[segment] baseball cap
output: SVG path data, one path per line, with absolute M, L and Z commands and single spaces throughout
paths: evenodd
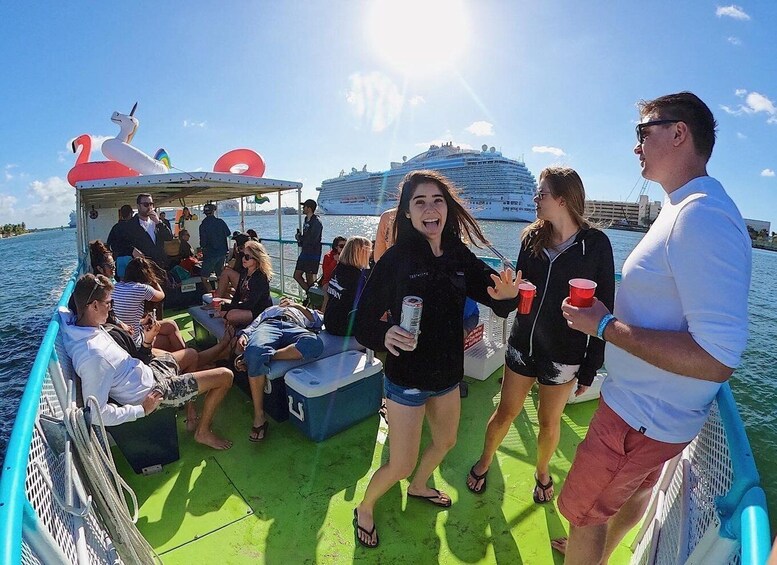
M 316 201 L 312 199 L 306 199 L 302 204 L 303 207 L 308 207 L 313 209 L 314 210 L 316 209 L 317 205 Z
M 242 246 L 243 245 L 250 240 L 249 236 L 243 233 L 237 232 L 237 236 L 233 234 L 232 238 L 238 246 Z

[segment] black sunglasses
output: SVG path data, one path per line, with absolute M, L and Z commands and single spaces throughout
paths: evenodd
M 645 137 L 644 129 L 651 126 L 660 125 L 664 125 L 676 123 L 680 122 L 683 120 L 665 119 L 660 120 L 655 120 L 637 124 L 635 128 L 637 139 L 640 145 L 644 143 Z
M 243 253 L 241 257 L 245 260 L 250 260 L 255 259 L 253 256 L 247 253 Z

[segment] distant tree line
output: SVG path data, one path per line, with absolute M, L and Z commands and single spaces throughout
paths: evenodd
M 2 233 L 3 237 L 7 237 L 27 233 L 26 224 L 23 222 L 19 224 L 13 224 L 7 223 L 2 226 Z

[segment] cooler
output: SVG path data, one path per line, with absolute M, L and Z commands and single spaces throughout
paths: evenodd
M 343 430 L 376 413 L 380 407 L 383 394 L 382 363 L 370 355 L 357 351 L 346 351 L 288 371 L 285 376 L 286 390 L 290 420 L 306 435 L 314 441 L 321 441 Z

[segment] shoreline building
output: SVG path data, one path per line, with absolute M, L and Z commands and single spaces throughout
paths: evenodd
M 659 213 L 662 205 L 660 201 L 650 201 L 647 195 L 642 194 L 637 202 L 613 201 L 587 200 L 585 212 L 587 217 L 598 222 L 610 222 L 618 225 L 641 226 L 647 227 L 655 220 Z

